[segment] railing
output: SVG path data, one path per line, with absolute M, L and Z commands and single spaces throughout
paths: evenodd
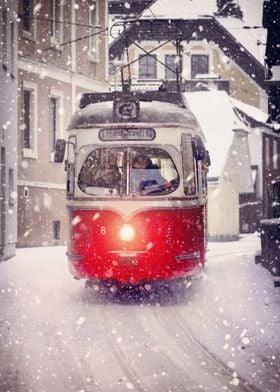
M 220 79 L 216 78 L 208 78 L 204 77 L 206 78 L 201 78 L 186 80 L 182 83 L 182 91 L 190 92 L 194 91 L 215 90 L 220 90 L 225 91 L 229 94 L 230 83 L 229 85 L 229 80 Z M 161 89 L 171 92 L 177 91 L 177 82 L 174 80 L 168 80 L 168 81 L 156 79 L 150 80 L 132 80 L 131 89 L 134 90 L 145 90 L 145 91 Z M 121 83 L 115 83 L 112 86 L 112 90 L 121 91 L 122 89 Z

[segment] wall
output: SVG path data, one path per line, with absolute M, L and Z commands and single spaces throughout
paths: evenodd
M 40 2 L 41 7 L 35 15 L 30 33 L 23 30 L 23 24 L 19 24 L 20 39 L 19 84 L 20 88 L 18 103 L 19 117 L 18 140 L 18 199 L 19 208 L 18 231 L 19 235 L 18 246 L 62 245 L 66 243 L 68 232 L 68 219 L 65 207 L 66 187 L 66 175 L 64 171 L 64 164 L 58 164 L 53 161 L 54 155 L 51 151 L 50 120 L 50 99 L 53 95 L 59 99 L 59 106 L 57 116 L 57 138 L 67 138 L 66 130 L 72 114 L 78 107 L 80 95 L 85 92 L 108 90 L 107 49 L 107 32 L 98 35 L 96 56 L 89 51 L 88 35 L 93 32 L 88 28 L 89 22 L 88 17 L 89 3 L 82 0 L 63 2 L 61 17 L 62 22 L 59 41 L 54 43 L 50 36 L 50 2 Z M 34 148 L 31 150 L 24 148 L 24 117 L 23 88 L 31 88 L 35 93 L 35 101 Z M 107 26 L 107 1 L 96 0 L 98 18 L 96 31 L 105 30 Z M 53 230 L 58 228 L 57 223 L 52 222 L 60 222 L 60 232 Z M 21 11 L 23 6 L 20 0 L 20 7 Z
M 15 254 L 15 244 L 17 240 L 17 199 L 16 188 L 17 166 L 16 162 L 17 132 L 17 28 L 17 23 L 16 18 L 18 5 L 16 0 L 12 0 L 8 2 L 0 0 L 0 35 L 1 39 L 0 62 L 0 148 L 0 209 L 0 261 L 9 258 Z M 5 12 L 7 16 L 7 20 L 4 16 Z M 8 22 L 4 23 L 4 18 Z
M 208 232 L 209 240 L 216 241 L 233 241 L 239 239 L 239 195 L 234 183 L 229 180 L 223 180 L 225 181 L 214 183 L 208 183 Z

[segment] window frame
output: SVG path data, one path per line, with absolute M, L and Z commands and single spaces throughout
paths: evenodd
M 197 197 L 199 194 L 199 185 L 198 166 L 197 162 L 194 156 L 192 142 L 193 139 L 191 134 L 183 133 L 181 137 L 181 148 L 182 160 L 183 182 L 183 189 L 185 196 L 190 197 Z M 187 149 L 191 153 L 192 161 L 188 162 L 185 157 L 187 157 L 187 160 L 189 155 Z M 188 181 L 189 175 L 187 174 L 191 171 L 188 169 L 191 169 L 193 173 L 193 177 Z M 192 167 L 188 167 L 187 163 L 191 163 Z M 191 181 L 191 184 L 188 183 Z M 190 193 L 189 191 L 190 188 Z
M 22 12 L 23 14 L 22 21 L 23 37 L 30 40 L 36 39 L 37 31 L 37 21 L 34 17 L 33 19 L 32 17 L 34 6 L 34 0 L 29 0 L 30 5 L 30 9 L 29 16 L 26 17 L 29 18 L 29 24 L 30 26 L 28 30 L 26 28 L 25 30 L 24 21 L 24 13 L 26 9 L 25 5 L 23 3 L 23 8 Z
M 61 221 L 59 220 L 53 220 L 52 223 L 53 239 L 54 241 L 58 241 L 61 240 Z
M 90 35 L 98 32 L 97 28 L 100 27 L 99 24 L 99 4 L 97 0 L 91 0 L 90 2 L 89 0 L 88 11 L 88 26 L 92 25 L 93 26 L 88 28 L 88 35 Z M 90 37 L 88 37 L 88 57 L 89 57 L 91 61 L 97 62 L 99 58 L 99 38 L 98 33 L 97 35 Z M 94 21 L 92 17 L 93 14 L 93 10 L 95 14 Z M 94 8 L 91 10 L 92 5 Z
M 157 80 L 157 72 L 158 74 L 157 65 L 157 55 L 150 55 L 140 54 L 138 58 L 138 77 L 139 81 L 143 81 L 147 80 L 149 81 L 153 80 Z M 150 66 L 153 66 L 154 68 L 152 77 L 147 76 L 147 69 L 148 71 Z M 149 64 L 149 59 L 151 62 L 151 58 L 155 59 L 153 64 Z M 145 75 L 142 76 L 143 71 L 141 68 L 141 67 L 145 67 Z M 145 59 L 145 64 L 142 64 L 143 59 Z
M 265 166 L 266 168 L 270 168 L 271 161 L 270 158 L 270 138 L 266 136 L 264 136 L 264 160 Z
M 49 100 L 49 139 L 50 157 L 50 161 L 54 163 L 55 148 L 55 144 L 56 140 L 63 137 L 64 114 L 63 113 L 64 95 L 62 91 L 54 89 L 50 89 Z M 53 98 L 56 102 L 56 120 L 55 118 L 56 129 L 54 130 L 52 129 L 51 106 L 51 101 Z M 55 132 L 55 137 L 53 138 L 52 132 Z
M 199 74 L 209 74 L 210 68 L 210 57 L 208 53 L 191 53 L 190 64 L 190 73 L 191 79 L 196 79 L 196 75 Z M 207 59 L 207 72 L 198 72 L 194 73 L 193 66 L 193 58 L 204 57 Z
M 50 18 L 51 20 L 50 25 L 51 23 L 50 30 L 50 42 L 52 47 L 58 48 L 63 39 L 63 2 L 59 0 L 51 0 L 50 3 Z M 57 14 L 57 10 L 56 5 L 58 5 L 58 16 Z M 61 48 L 58 49 L 61 50 Z
M 3 8 L 2 11 L 2 15 L 1 32 L 2 52 L 1 57 L 2 61 L 3 69 L 7 70 L 8 66 L 8 37 L 9 33 L 8 28 L 8 12 L 7 8 Z
M 10 26 L 11 26 L 10 41 L 10 72 L 12 77 L 15 78 L 16 78 L 16 56 L 17 44 L 16 39 L 17 33 L 16 28 L 17 30 L 17 24 L 12 19 Z
M 273 146 L 272 157 L 272 161 L 273 169 L 278 169 L 279 160 L 278 145 L 278 141 L 275 139 L 273 139 Z
M 31 92 L 30 96 L 34 98 L 30 103 L 30 111 L 33 115 L 29 133 L 30 147 L 25 147 L 25 141 L 24 143 L 25 138 L 24 131 L 25 133 L 25 128 L 23 128 L 23 142 L 22 140 L 23 152 L 23 158 L 30 158 L 37 159 L 38 157 L 38 104 L 37 95 L 38 87 L 35 83 L 24 81 L 22 90 L 23 92 L 22 106 L 23 122 L 23 127 L 24 127 L 25 123 L 24 114 L 25 116 L 24 109 L 25 104 L 24 99 L 24 92 L 27 91 Z
M 177 76 L 176 75 L 176 71 L 178 68 L 178 64 L 176 61 L 176 59 L 179 57 L 175 54 L 165 54 L 164 59 L 164 64 L 168 66 L 171 70 L 174 65 L 174 72 L 165 67 L 165 80 L 176 80 Z M 172 64 L 168 64 L 167 59 L 168 58 L 174 58 L 174 60 Z M 171 76 L 172 74 L 172 77 L 169 77 L 169 75 Z

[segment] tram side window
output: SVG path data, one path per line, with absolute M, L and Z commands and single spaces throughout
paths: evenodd
M 191 141 L 191 136 L 189 135 L 183 135 L 182 138 L 182 147 L 183 169 L 183 183 L 184 191 L 185 195 L 189 196 L 191 195 L 195 195 L 197 191 L 196 180 L 196 168 Z
M 74 147 L 75 145 L 75 138 L 69 138 L 68 148 L 67 167 L 67 195 L 69 196 L 73 195 L 74 191 L 74 181 L 75 175 L 74 171 L 75 155 Z

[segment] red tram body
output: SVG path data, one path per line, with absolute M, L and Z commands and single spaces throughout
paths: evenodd
M 83 97 L 80 110 L 74 115 L 68 129 L 69 134 L 68 141 L 62 145 L 68 144 L 67 171 L 67 205 L 69 212 L 69 224 L 70 228 L 68 250 L 69 269 L 75 278 L 91 280 L 115 281 L 126 284 L 133 284 L 156 280 L 169 280 L 195 276 L 202 271 L 205 260 L 206 228 L 206 210 L 207 188 L 206 184 L 207 158 L 201 130 L 195 118 L 185 105 L 182 96 L 176 93 L 165 95 L 162 91 L 151 94 L 126 94 L 118 93 L 88 94 Z M 62 160 L 57 152 L 57 161 Z

